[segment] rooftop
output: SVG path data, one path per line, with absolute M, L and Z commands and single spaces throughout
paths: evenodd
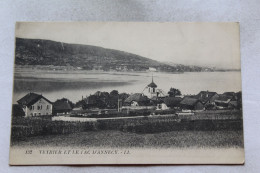
M 185 97 L 184 97 L 182 101 L 179 103 L 183 105 L 187 105 L 194 106 L 198 101 L 199 103 L 199 100 L 195 98 Z
M 72 107 L 68 100 L 62 99 L 63 100 L 57 100 L 56 103 L 55 101 L 53 106 L 55 110 L 71 110 L 72 108 Z
M 136 93 L 131 95 L 124 101 L 128 103 L 129 103 L 133 101 L 142 102 L 144 102 L 150 100 L 146 97 L 148 96 L 145 96 L 141 93 Z
M 153 79 L 153 75 L 152 77 L 152 81 L 148 86 L 148 87 L 155 88 L 158 86 L 154 83 Z
M 35 93 L 31 93 L 31 92 L 29 93 L 23 97 L 19 100 L 17 102 L 21 105 L 31 106 L 32 105 L 40 99 L 42 98 L 46 100 L 47 102 L 51 103 L 53 103 L 41 95 Z
M 163 99 L 163 101 L 166 105 L 172 107 L 170 106 L 175 106 L 179 104 L 182 100 L 182 98 L 178 97 L 167 97 Z
M 211 100 L 211 96 L 212 97 L 216 94 L 218 93 L 214 92 L 206 91 L 202 91 L 194 97 L 197 99 L 198 99 L 204 103 L 208 101 L 210 98 Z

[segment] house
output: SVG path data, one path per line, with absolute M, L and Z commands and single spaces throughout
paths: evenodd
M 235 108 L 238 106 L 238 103 L 235 96 L 234 95 L 224 94 L 226 93 L 219 95 L 218 99 L 216 101 L 215 99 L 215 104 L 218 109 L 222 109 Z
M 167 97 L 158 102 L 157 106 L 157 110 L 161 110 L 172 109 L 179 109 L 180 105 L 180 103 L 182 100 L 182 98 L 178 97 Z
M 213 104 L 214 106 L 215 102 L 215 100 L 220 96 L 215 92 L 205 91 L 201 91 L 201 92 L 197 94 L 194 98 L 195 98 L 201 101 L 205 106 L 209 104 Z
M 67 114 L 72 110 L 73 106 L 72 102 L 65 98 L 61 98 L 63 99 L 58 100 L 53 103 L 53 114 L 57 115 L 58 114 Z
M 149 101 L 148 97 L 141 93 L 136 93 L 131 95 L 124 101 L 124 105 L 129 106 L 146 106 L 150 105 L 150 99 Z
M 199 100 L 195 98 L 186 97 L 185 96 L 181 102 L 180 101 L 180 106 L 182 109 L 195 110 L 203 110 L 204 108 L 204 107 L 203 103 Z
M 32 93 L 30 92 L 19 100 L 17 101 L 19 105 L 23 108 L 23 110 L 25 113 L 25 117 L 41 116 L 48 115 L 52 115 L 53 106 L 51 101 L 50 101 L 46 98 L 41 95 L 34 93 Z

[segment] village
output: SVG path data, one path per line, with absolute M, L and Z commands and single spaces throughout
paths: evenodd
M 182 95 L 180 90 L 171 87 L 168 92 L 166 92 L 159 88 L 152 77 L 151 82 L 144 88 L 142 92 L 130 94 L 126 93 L 119 93 L 116 89 L 110 92 L 104 92 L 98 91 L 92 95 L 86 97 L 82 97 L 78 102 L 72 103 L 69 99 L 65 98 L 59 99 L 54 102 L 52 102 L 41 94 L 31 92 L 26 95 L 17 101 L 18 105 L 13 105 L 13 116 L 23 116 L 27 118 L 36 117 L 51 116 L 52 120 L 71 121 L 91 121 L 90 118 L 115 118 L 126 117 L 147 116 L 170 115 L 181 115 L 192 116 L 196 112 L 223 110 L 242 110 L 242 103 L 241 92 L 225 92 L 221 94 L 210 91 L 202 91 L 195 95 Z

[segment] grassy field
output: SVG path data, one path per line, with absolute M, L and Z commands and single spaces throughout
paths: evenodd
M 202 148 L 206 147 L 209 148 L 213 147 L 218 148 L 243 147 L 243 134 L 242 130 L 234 131 L 174 131 L 161 133 L 147 134 L 141 134 L 110 130 L 104 130 L 102 131 L 95 131 L 81 132 L 70 134 L 54 135 L 38 136 L 30 137 L 26 138 L 21 141 L 12 140 L 11 145 L 14 146 L 49 146 L 56 147 L 54 146 L 65 147 L 69 146 L 74 147 L 115 147 L 119 148 L 121 147 L 125 147 L 164 148 L 182 148 L 197 147 Z
M 165 148 L 210 147 L 219 147 L 223 148 L 238 147 L 243 147 L 243 124 L 241 111 L 231 111 L 214 112 L 206 111 L 202 113 L 198 113 L 190 118 L 179 118 L 175 116 L 152 116 L 137 118 L 113 119 L 105 119 L 94 122 L 77 122 L 53 121 L 49 118 L 29 118 L 17 117 L 12 119 L 11 145 L 16 146 L 56 146 L 60 147 L 64 146 L 85 147 L 142 147 L 147 148 L 151 147 L 160 148 Z

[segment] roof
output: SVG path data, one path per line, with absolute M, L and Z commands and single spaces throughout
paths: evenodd
M 17 102 L 21 105 L 30 106 L 34 104 L 36 102 L 42 98 L 46 100 L 48 102 L 52 104 L 53 103 L 41 95 L 34 93 L 29 93 L 23 97 L 19 100 Z
M 152 81 L 148 86 L 148 87 L 155 88 L 158 86 Z
M 69 100 L 61 99 L 63 100 L 58 100 L 55 102 L 54 103 L 53 108 L 56 110 L 71 110 L 72 108 L 69 102 L 67 101 Z
M 204 103 L 206 102 L 212 97 L 216 94 L 218 94 L 216 92 L 202 91 L 198 94 L 197 94 L 195 98 L 198 99 Z
M 229 104 L 231 106 L 237 107 L 238 106 L 238 102 L 236 101 L 230 101 Z
M 195 98 L 185 97 L 184 97 L 182 101 L 181 100 L 180 104 L 184 105 L 195 106 L 193 105 L 197 104 L 197 102 L 201 102 L 199 100 Z
M 219 95 L 218 99 L 215 100 L 215 102 L 226 102 L 230 101 L 233 97 L 234 96 L 229 96 L 222 94 L 223 95 Z
M 131 95 L 124 101 L 129 103 L 131 102 L 134 101 L 140 102 L 144 102 L 150 100 L 146 97 L 148 96 L 145 96 L 141 93 L 136 93 Z
M 167 97 L 163 99 L 163 102 L 169 107 L 173 106 L 177 106 L 179 103 L 180 105 L 180 103 L 182 100 L 182 98 L 178 97 Z
M 231 97 L 235 96 L 236 93 L 234 92 L 224 92 L 223 95 Z

